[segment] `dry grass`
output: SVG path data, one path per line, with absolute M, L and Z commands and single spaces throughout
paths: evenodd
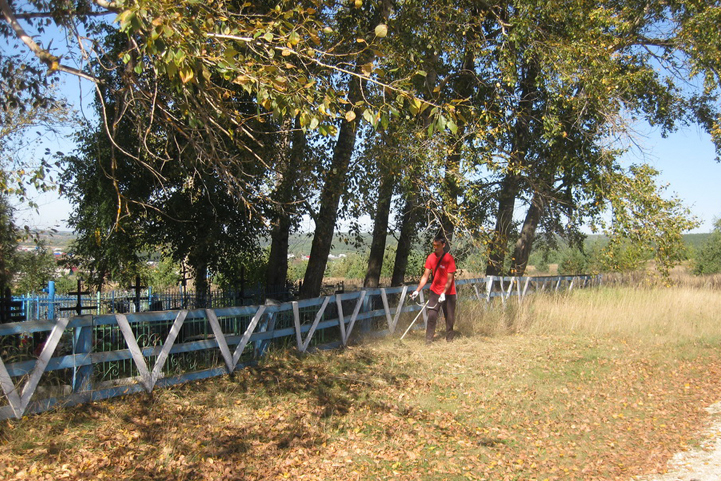
M 575 292 L 573 296 L 538 296 L 525 305 L 520 314 L 519 323 L 526 327 L 527 332 L 535 334 L 569 334 L 596 337 L 612 336 L 631 340 L 663 343 L 679 341 L 717 342 L 721 333 L 721 291 L 717 291 L 687 287 L 644 289 L 634 289 L 619 287 L 603 287 Z
M 394 338 L 366 342 L 344 350 L 303 355 L 275 352 L 259 366 L 239 372 L 235 376 L 159 391 L 150 396 L 132 396 L 0 423 L 0 479 L 117 479 L 150 480 L 271 479 L 456 480 L 611 479 L 630 480 L 633 476 L 661 471 L 674 452 L 697 441 L 697 432 L 707 414 L 703 408 L 721 398 L 718 307 L 721 293 L 700 288 L 630 289 L 612 287 L 547 297 L 535 296 L 523 307 L 480 309 L 477 303 L 462 304 L 457 325 L 464 335 L 452 344 L 440 342 L 426 348 L 421 332 L 412 331 L 403 343 Z

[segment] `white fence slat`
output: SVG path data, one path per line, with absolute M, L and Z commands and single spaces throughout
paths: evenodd
M 255 329 L 267 306 L 261 305 L 255 315 L 252 319 L 234 353 L 233 357 L 232 370 L 234 371 L 242 354 L 243 351 Z
M 164 343 L 160 353 L 156 359 L 151 376 L 151 382 L 153 389 L 161 374 L 162 368 L 175 342 L 189 311 L 185 310 L 181 310 L 178 314 Z
M 481 304 L 483 301 L 483 300 L 478 289 L 478 287 L 476 284 L 472 284 L 472 288 L 473 288 L 476 295 L 476 297 Z
M 386 292 L 387 291 L 383 288 L 380 289 L 381 298 L 388 327 L 391 334 L 394 334 L 395 326 L 391 315 Z
M 126 343 L 136 366 L 141 376 L 141 381 L 148 392 L 152 392 L 153 385 L 147 364 L 130 325 L 126 315 L 124 314 L 116 314 L 115 317 L 118 325 L 126 341 Z
M 349 325 L 343 339 L 343 344 L 346 345 L 351 334 L 361 307 L 367 291 L 363 290 L 361 292 L 353 313 L 350 320 Z
M 21 398 L 21 409 L 24 412 L 39 383 L 40 379 L 53 355 L 58 344 L 69 322 L 69 318 L 59 318 L 50 335 L 46 341 L 29 379 L 23 388 Z
M 296 337 L 296 346 L 298 350 L 302 352 L 303 341 L 301 332 L 300 323 L 299 305 L 298 301 L 292 301 L 292 308 L 294 319 L 294 325 Z
M 226 365 L 228 373 L 232 373 L 234 369 L 233 358 L 226 340 L 225 335 L 222 331 L 218 318 L 214 310 L 210 309 L 205 309 L 206 315 L 213 332 Z
M 342 304 L 342 295 L 336 295 L 336 303 L 338 314 L 338 318 L 339 326 L 341 333 L 341 339 L 345 345 L 346 332 L 345 319 Z
M 306 352 L 313 335 L 329 303 L 331 297 L 326 297 L 321 307 L 317 313 L 312 325 L 308 332 L 300 350 L 302 352 Z
M 521 296 L 523 298 L 525 298 L 527 294 L 527 292 L 531 278 L 530 277 L 526 277 L 525 280 L 524 285 Z
M 7 398 L 14 415 L 19 420 L 22 416 L 24 410 L 22 406 L 22 402 L 15 385 L 12 380 L 1 358 L 0 359 L 0 384 Z
M 394 317 L 393 322 L 393 330 L 390 332 L 393 333 L 398 323 L 400 316 L 402 313 L 402 309 L 404 305 L 408 289 L 408 286 L 403 286 L 403 287 L 399 301 Z

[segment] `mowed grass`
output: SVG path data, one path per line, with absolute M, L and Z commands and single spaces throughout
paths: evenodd
M 227 377 L 157 391 L 151 396 L 137 395 L 0 422 L 0 479 L 254 480 L 267 479 L 457 480 L 630 479 L 639 475 L 662 472 L 673 453 L 701 443 L 700 430 L 710 420 L 705 408 L 721 399 L 721 293 L 710 289 L 684 288 L 634 289 L 613 287 L 574 291 L 567 295 L 534 295 L 521 307 L 513 300 L 505 310 L 466 302 L 459 309 L 458 327 L 464 335 L 452 343 L 438 342 L 426 347 L 421 333 L 413 330 L 401 343 L 397 337 L 365 341 L 347 349 L 299 356 L 291 352 L 273 352 L 259 365 Z

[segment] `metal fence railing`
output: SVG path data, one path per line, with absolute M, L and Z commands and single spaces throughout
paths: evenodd
M 294 291 L 290 286 L 267 292 L 259 286 L 241 289 L 213 290 L 203 294 L 181 287 L 175 289 L 159 290 L 149 287 L 137 290 L 123 290 L 101 291 L 90 293 L 56 294 L 54 287 L 54 282 L 50 282 L 43 292 L 14 296 L 10 299 L 15 307 L 15 316 L 27 320 L 49 320 L 73 314 L 83 314 L 98 315 L 114 313 L 130 313 L 150 311 L 189 309 L 204 307 L 214 308 L 258 304 L 266 297 L 283 301 L 292 298 Z
M 17 418 L 29 413 L 41 412 L 58 405 L 68 406 L 138 392 L 151 392 L 156 388 L 230 373 L 257 360 L 271 346 L 279 348 L 295 348 L 304 353 L 307 349 L 346 345 L 359 333 L 394 334 L 403 315 L 420 311 L 420 305 L 408 301 L 408 286 L 334 294 L 314 299 L 243 306 L 214 305 L 204 308 L 179 308 L 140 312 L 109 312 L 67 316 L 0 324 L 0 384 L 5 396 L 0 399 L 0 419 Z M 506 304 L 512 297 L 521 302 L 530 292 L 567 290 L 599 284 L 600 276 L 574 276 L 531 278 L 490 277 L 456 281 L 459 298 L 487 304 L 497 299 Z

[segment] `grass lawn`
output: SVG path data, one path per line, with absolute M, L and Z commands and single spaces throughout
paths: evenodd
M 705 408 L 721 399 L 721 293 L 710 289 L 678 288 L 648 289 L 604 288 L 573 292 L 562 296 L 535 296 L 522 307 L 484 310 L 469 302 L 460 307 L 458 323 L 463 336 L 453 343 L 438 342 L 426 348 L 421 333 L 413 331 L 401 342 L 394 338 L 370 340 L 340 351 L 320 352 L 302 356 L 281 352 L 271 353 L 261 364 L 228 377 L 127 397 L 0 422 L 0 479 L 229 480 L 291 479 L 338 480 L 456 480 L 631 479 L 637 475 L 661 472 L 674 452 L 699 445 L 699 431 L 709 419 Z

